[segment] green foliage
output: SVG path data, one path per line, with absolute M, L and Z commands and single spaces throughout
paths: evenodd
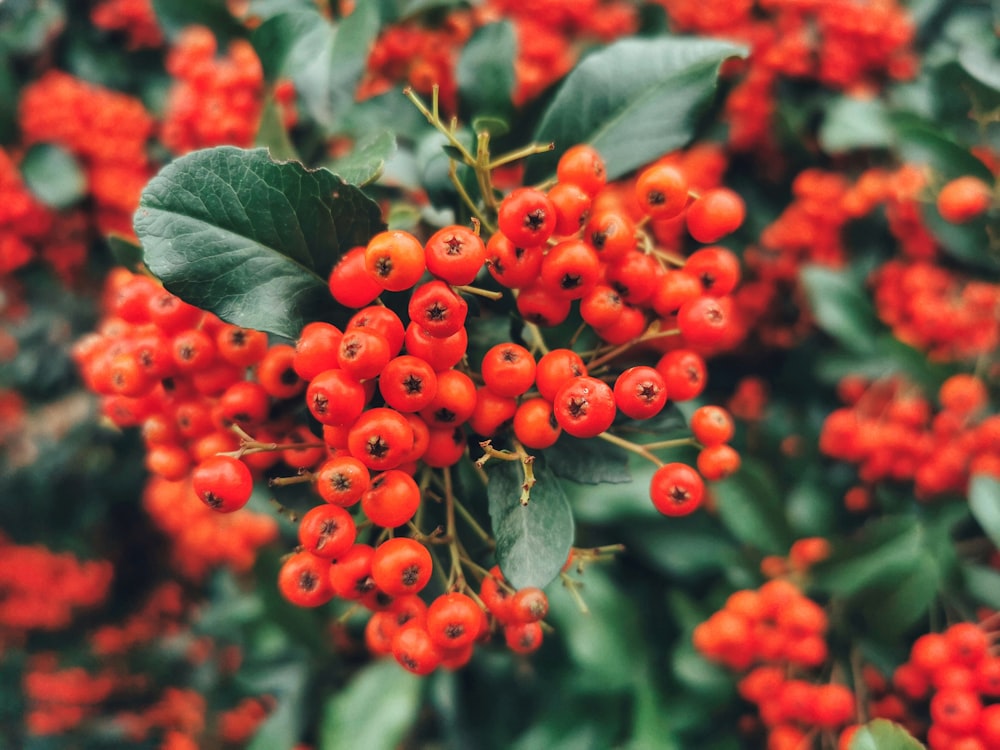
M 991 539 L 995 545 L 1000 545 L 1000 479 L 987 475 L 979 475 L 973 477 L 970 483 L 968 499 L 971 512 L 986 534 Z
M 26 185 L 41 202 L 55 209 L 67 208 L 78 202 L 85 196 L 87 187 L 85 175 L 74 157 L 64 149 L 50 144 L 38 144 L 27 151 L 21 163 L 21 172 Z
M 874 340 L 880 328 L 872 305 L 860 284 L 846 272 L 835 271 L 822 266 L 808 266 L 801 271 L 801 278 L 813 309 L 818 325 L 848 351 L 857 352 L 871 352 L 874 348 Z
M 768 554 L 783 554 L 790 546 L 791 536 L 784 513 L 780 490 L 775 483 L 772 474 L 762 464 L 746 461 L 736 474 L 716 484 L 714 488 L 720 518 L 724 526 L 740 541 Z
M 275 163 L 264 150 L 243 151 L 229 146 L 192 153 L 168 166 L 145 188 L 135 220 L 136 231 L 144 246 L 146 264 L 168 289 L 186 301 L 211 311 L 230 322 L 294 339 L 309 321 L 334 318 L 342 314 L 328 293 L 327 278 L 340 253 L 364 243 L 382 228 L 379 208 L 359 190 L 324 170 L 307 170 L 299 163 Z
M 521 462 L 493 459 L 486 465 L 489 477 L 487 490 L 492 531 L 495 538 L 497 559 L 505 578 L 516 588 L 529 586 L 544 587 L 555 578 L 566 561 L 574 538 L 574 522 L 569 503 L 558 479 L 546 468 L 536 465 L 534 469 L 536 484 L 531 488 L 530 502 L 523 506 L 520 501 L 524 479 Z
M 509 119 L 513 110 L 511 99 L 515 84 L 514 64 L 516 40 L 513 25 L 507 20 L 483 26 L 477 30 L 462 51 L 457 71 L 457 81 L 463 104 L 478 118 L 490 117 L 502 122 Z
M 556 150 L 533 158 L 529 163 L 525 180 L 530 183 L 545 177 L 553 172 L 559 156 L 573 144 L 588 143 L 596 148 L 605 160 L 609 178 L 619 177 L 665 153 L 689 143 L 714 93 L 719 67 L 728 58 L 745 56 L 747 50 L 735 45 L 713 40 L 663 37 L 652 39 L 628 39 L 614 43 L 584 59 L 566 78 L 535 130 L 533 140 L 540 143 L 553 142 Z
M 860 727 L 851 740 L 849 750 L 920 750 L 924 746 L 913 738 L 907 731 L 900 726 L 884 719 L 877 719 Z

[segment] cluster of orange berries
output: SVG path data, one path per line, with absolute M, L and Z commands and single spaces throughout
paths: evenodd
M 497 572 L 485 578 L 478 600 L 456 585 L 427 605 L 418 596 L 432 577 L 431 536 L 392 537 L 373 545 L 358 540 L 359 523 L 348 509 L 358 504 L 369 524 L 389 530 L 412 524 L 424 494 L 415 477 L 421 467 L 441 470 L 456 464 L 467 452 L 467 430 L 488 439 L 510 428 L 523 451 L 551 447 L 563 432 L 580 439 L 605 434 L 619 412 L 638 420 L 658 415 L 669 399 L 686 400 L 701 394 L 706 378 L 704 358 L 692 347 L 718 347 L 728 334 L 727 296 L 740 279 L 735 255 L 720 247 L 704 248 L 669 268 L 650 243 L 646 253 L 638 247 L 636 224 L 611 209 L 590 213 L 605 183 L 603 161 L 591 147 L 574 147 L 559 160 L 557 184 L 546 193 L 532 188 L 515 189 L 498 206 L 499 231 L 486 242 L 473 230 L 455 225 L 440 229 L 424 243 L 405 231 L 384 231 L 344 254 L 329 276 L 333 299 L 357 311 L 343 329 L 322 321 L 304 326 L 294 348 L 280 348 L 289 398 L 305 388 L 305 405 L 323 430 L 322 441 L 301 452 L 300 476 L 271 481 L 309 481 L 323 501 L 299 520 L 299 550 L 287 558 L 279 574 L 278 587 L 292 603 L 313 608 L 338 597 L 374 611 L 365 634 L 371 651 L 392 654 L 407 668 L 419 673 L 466 663 L 476 642 L 494 630 L 488 611 L 514 651 L 527 652 L 540 646 L 546 601 L 541 591 L 527 589 L 513 593 Z M 515 291 L 520 314 L 538 324 L 551 325 L 562 321 L 578 299 L 582 317 L 611 348 L 604 356 L 610 363 L 647 330 L 646 308 L 662 316 L 682 345 L 663 354 L 656 367 L 634 366 L 606 379 L 590 376 L 585 359 L 568 347 L 546 351 L 540 358 L 517 342 L 498 343 L 486 352 L 476 372 L 466 366 L 468 305 L 461 292 L 484 292 L 469 286 L 485 267 L 498 283 Z M 201 452 L 191 474 L 193 490 L 209 508 L 228 513 L 244 507 L 253 492 L 255 458 L 266 454 L 265 433 L 273 411 L 270 370 L 257 366 L 258 381 L 219 382 L 220 398 L 210 413 L 216 431 L 231 423 L 245 431 L 240 451 Z M 695 412 L 690 429 L 702 447 L 697 470 L 683 463 L 660 464 L 649 489 L 654 505 L 669 516 L 694 512 L 704 497 L 703 477 L 718 479 L 737 469 L 740 457 L 728 444 L 734 431 L 731 417 L 720 407 L 704 406 Z M 698 239 L 712 242 L 741 224 L 744 206 L 735 194 L 721 188 L 692 200 L 682 171 L 660 163 L 639 175 L 635 190 L 648 215 L 667 219 L 686 213 L 689 230 Z M 119 333 L 88 369 L 94 386 L 117 387 L 113 362 L 135 360 Z M 390 307 L 373 303 L 384 293 L 407 293 L 408 324 Z M 139 299 L 149 297 L 147 280 L 128 281 L 118 299 L 117 316 L 129 317 L 121 305 L 140 286 Z M 191 331 L 180 331 L 164 349 L 174 351 L 172 385 L 178 389 L 178 341 L 187 342 Z M 669 297 L 658 297 L 657 282 L 671 290 Z M 228 359 L 227 345 L 218 343 L 218 354 Z M 151 299 L 171 299 L 160 290 Z
M 775 750 L 789 750 L 806 747 L 809 735 L 818 729 L 832 734 L 852 723 L 855 716 L 855 699 L 852 689 L 840 684 L 818 684 L 803 678 L 793 678 L 794 673 L 815 669 L 826 663 L 828 656 L 826 633 L 828 622 L 825 610 L 803 594 L 797 586 L 787 580 L 776 579 L 763 584 L 758 590 L 739 590 L 728 598 L 724 608 L 696 627 L 693 636 L 695 647 L 709 659 L 720 662 L 737 671 L 746 672 L 738 683 L 739 695 L 756 706 L 767 737 L 767 748 Z M 807 566 L 816 560 L 816 545 L 809 543 L 790 553 L 790 562 L 798 567 Z M 851 735 L 849 727 L 843 734 Z
M 222 323 L 218 318 L 184 303 L 150 278 L 118 269 L 107 278 L 105 294 L 106 313 L 97 330 L 76 342 L 73 354 L 88 389 L 102 396 L 102 413 L 118 427 L 140 426 L 146 447 L 146 466 L 153 476 L 145 489 L 143 503 L 155 522 L 174 539 L 174 558 L 188 577 L 201 578 L 209 568 L 224 562 L 241 571 L 252 566 L 256 549 L 277 537 L 277 524 L 270 516 L 248 513 L 236 518 L 222 518 L 206 509 L 193 493 L 189 475 L 193 464 L 214 454 L 238 449 L 238 442 L 229 425 L 258 423 L 270 414 L 271 406 L 300 393 L 304 385 L 290 368 L 291 346 L 269 347 L 266 335 Z M 306 429 L 274 419 L 269 426 L 275 438 L 305 441 L 313 440 Z M 277 452 L 246 458 L 259 473 L 281 458 Z M 300 464 L 291 450 L 284 456 L 296 469 Z M 254 380 L 247 379 L 251 367 Z
M 0 147 L 0 276 L 10 273 L 28 263 L 35 257 L 37 246 L 45 241 L 54 220 L 53 214 L 33 196 L 24 184 L 17 166 L 9 154 Z
M 567 2 L 563 0 L 546 0 L 528 5 L 507 0 L 490 0 L 471 9 L 449 12 L 438 26 L 429 27 L 414 19 L 384 28 L 369 54 L 365 77 L 359 87 L 358 96 L 363 99 L 386 91 L 402 82 L 427 96 L 437 84 L 441 105 L 449 112 L 456 112 L 458 89 L 455 72 L 461 49 L 478 27 L 505 19 L 512 21 L 516 39 L 514 64 L 515 88 L 512 94 L 513 103 L 519 107 L 532 100 L 570 71 L 579 55 L 575 42 L 590 39 L 608 41 L 634 32 L 638 26 L 635 7 L 621 0 L 588 0 L 584 2 Z
M 970 360 L 995 350 L 1000 346 L 1000 285 L 981 279 L 971 279 L 961 273 L 930 262 L 920 261 L 908 263 L 901 260 L 891 260 L 876 269 L 871 278 L 876 309 L 881 320 L 891 328 L 896 339 L 927 352 L 933 360 Z
M 916 60 L 911 48 L 916 28 L 906 9 L 894 0 L 880 0 L 874 3 L 834 0 L 769 0 L 765 2 L 718 0 L 657 0 L 666 10 L 676 30 L 743 41 L 752 48 L 745 74 L 726 101 L 725 112 L 730 125 L 729 142 L 736 151 L 773 145 L 773 120 L 778 83 L 783 79 L 810 79 L 832 88 L 853 91 L 872 91 L 884 78 L 907 79 L 916 73 Z
M 205 27 L 191 26 L 182 33 L 168 53 L 166 62 L 167 70 L 175 80 L 169 94 L 159 137 L 167 148 L 178 154 L 218 145 L 250 146 L 254 141 L 263 107 L 264 79 L 260 60 L 250 43 L 243 39 L 232 40 L 225 55 L 219 57 L 217 42 L 212 32 Z
M 62 71 L 51 70 L 23 89 L 19 106 L 19 120 L 24 145 L 51 143 L 65 148 L 78 159 L 86 175 L 88 192 L 95 203 L 93 220 L 100 231 L 132 235 L 131 217 L 137 207 L 140 193 L 154 172 L 146 148 L 155 128 L 155 121 L 136 98 L 91 84 Z
M 80 561 L 69 553 L 55 553 L 41 545 L 17 545 L 0 534 L 0 648 L 10 641 L 16 642 L 33 630 L 59 630 L 69 625 L 75 611 L 101 604 L 107 596 L 113 573 L 112 565 L 106 561 Z
M 937 394 L 941 409 L 935 413 L 932 405 L 918 388 L 896 377 L 870 383 L 863 378 L 851 376 L 843 379 L 837 388 L 841 397 L 848 405 L 832 412 L 825 420 L 820 438 L 819 449 L 826 455 L 858 465 L 859 479 L 868 486 L 881 481 L 912 481 L 918 498 L 929 499 L 948 493 L 965 493 L 970 475 L 984 472 L 1000 478 L 1000 416 L 984 414 L 989 394 L 982 379 L 961 373 L 946 379 Z M 860 511 L 869 509 L 870 494 L 864 486 L 849 492 L 847 502 L 851 509 Z
M 925 705 L 929 700 L 930 726 L 925 730 L 929 750 L 999 750 L 1000 742 L 1000 659 L 995 652 L 995 635 L 984 626 L 962 621 L 942 632 L 923 635 L 914 642 L 908 660 L 896 669 L 891 680 L 895 692 L 911 704 Z M 898 701 L 886 701 L 885 706 L 892 715 L 888 717 L 898 721 L 906 719 L 906 706 Z
M 161 47 L 164 41 L 164 37 L 156 16 L 151 0 L 101 0 L 91 8 L 90 18 L 95 27 L 109 31 L 123 33 L 126 40 L 126 47 L 131 50 Z
M 114 691 L 122 686 L 122 680 L 108 671 L 93 675 L 81 667 L 60 668 L 55 654 L 45 653 L 33 656 L 23 676 L 23 691 L 27 707 L 25 718 L 26 729 L 33 735 L 45 735 L 62 734 L 76 727 L 87 718 L 97 715 L 102 705 Z

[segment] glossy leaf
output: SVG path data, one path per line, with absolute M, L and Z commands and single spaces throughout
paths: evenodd
M 544 451 L 547 467 L 558 476 L 581 484 L 626 483 L 633 481 L 628 466 L 628 454 L 624 450 L 598 440 L 584 440 L 562 435 L 554 445 Z
M 874 309 L 861 284 L 844 272 L 814 265 L 804 267 L 800 275 L 812 308 L 813 313 L 820 328 L 839 342 L 845 349 L 855 352 L 872 351 L 874 339 L 880 328 Z
M 299 155 L 282 120 L 282 115 L 279 107 L 273 96 L 269 96 L 265 102 L 257 132 L 254 145 L 258 147 L 267 148 L 272 158 L 276 160 L 300 160 Z
M 194 152 L 165 167 L 144 189 L 135 218 L 135 229 L 145 249 L 146 264 L 170 291 L 192 304 L 215 313 L 227 321 L 294 339 L 305 323 L 341 314 L 340 308 L 329 295 L 326 279 L 340 254 L 351 247 L 364 244 L 382 228 L 378 206 L 357 189 L 324 170 L 309 171 L 296 162 L 276 163 L 261 149 L 249 151 L 224 147 Z
M 363 72 L 369 46 L 377 35 L 381 22 L 377 2 L 366 2 L 357 4 L 356 10 L 335 26 L 316 10 L 294 11 L 273 16 L 254 31 L 251 39 L 260 56 L 268 77 L 284 76 L 291 79 L 309 114 L 319 124 L 329 129 L 353 104 L 355 90 Z
M 721 521 L 740 542 L 747 544 L 766 554 L 786 554 L 792 540 L 781 499 L 782 495 L 771 474 L 762 464 L 746 460 L 741 469 L 734 475 L 714 484 L 711 490 L 715 496 Z
M 861 726 L 853 736 L 849 746 L 849 750 L 921 750 L 925 747 L 902 727 L 885 719 L 877 719 L 869 723 Z
M 20 165 L 22 176 L 26 185 L 36 198 L 51 208 L 62 209 L 69 207 L 81 200 L 87 194 L 87 177 L 72 154 L 57 145 L 47 144 L 38 144 L 28 149 Z
M 994 544 L 1000 546 L 1000 481 L 991 475 L 981 474 L 973 477 L 970 483 L 968 499 L 971 512 L 986 534 Z
M 376 181 L 383 173 L 387 161 L 395 152 L 397 147 L 395 135 L 390 130 L 381 130 L 372 133 L 358 141 L 348 154 L 327 164 L 327 168 L 350 184 L 364 186 Z
M 834 100 L 827 108 L 818 136 L 820 144 L 824 151 L 835 154 L 859 148 L 887 148 L 892 142 L 892 129 L 888 118 L 885 104 L 877 99 L 862 99 L 844 96 Z
M 303 656 L 292 661 L 277 665 L 270 665 L 260 673 L 259 679 L 254 680 L 252 676 L 249 681 L 262 693 L 274 696 L 276 700 L 276 708 L 256 731 L 251 742 L 247 746 L 247 750 L 266 750 L 279 747 L 292 747 L 301 740 L 304 726 L 305 705 L 309 672 L 308 662 Z
M 860 593 L 867 632 L 879 635 L 888 640 L 900 637 L 925 618 L 928 610 L 935 600 L 941 585 L 941 571 L 933 557 L 925 551 L 916 555 L 912 564 L 891 579 L 887 577 L 878 585 L 873 585 Z
M 532 489 L 528 505 L 522 507 L 520 500 L 523 478 L 521 462 L 494 459 L 486 465 L 489 478 L 487 490 L 492 528 L 496 543 L 497 560 L 506 579 L 516 588 L 529 586 L 544 587 L 556 577 L 567 559 L 574 537 L 574 520 L 568 501 L 559 481 L 551 471 L 537 464 L 534 468 L 536 483 Z
M 516 56 L 516 40 L 513 26 L 510 21 L 501 21 L 483 26 L 476 30 L 462 51 L 456 73 L 461 100 L 469 111 L 479 116 L 506 117 L 512 110 L 511 100 L 515 82 L 514 60 Z
M 722 41 L 666 36 L 652 39 L 635 38 L 618 41 L 588 56 L 567 76 L 536 128 L 533 140 L 540 143 L 555 142 L 555 150 L 532 158 L 528 163 L 525 183 L 537 182 L 552 174 L 561 152 L 578 143 L 590 143 L 605 159 L 609 178 L 614 179 L 670 151 L 685 146 L 695 134 L 698 123 L 714 95 L 720 65 L 728 58 L 745 56 L 746 48 Z
M 368 750 L 392 750 L 399 747 L 417 720 L 421 704 L 423 681 L 417 676 L 406 671 L 391 659 L 374 662 L 357 673 L 351 681 L 329 699 L 324 708 L 319 733 L 319 746 L 327 750 L 354 750 L 359 747 Z
M 117 263 L 133 271 L 139 271 L 143 266 L 143 250 L 141 246 L 132 239 L 118 234 L 112 234 L 107 237 L 107 242 L 112 255 Z
M 833 552 L 830 557 L 814 566 L 811 573 L 813 582 L 820 588 L 833 594 L 853 595 L 867 588 L 884 584 L 894 584 L 917 566 L 924 553 L 925 538 L 921 528 L 914 518 L 903 516 L 888 516 L 870 522 L 851 538 L 835 543 Z
M 208 27 L 216 37 L 224 42 L 230 38 L 240 36 L 244 30 L 229 11 L 225 0 L 151 0 L 158 23 L 168 37 L 174 38 L 193 25 Z
M 1000 572 L 990 566 L 969 564 L 962 568 L 962 576 L 965 587 L 971 597 L 982 604 L 995 609 L 1000 609 Z

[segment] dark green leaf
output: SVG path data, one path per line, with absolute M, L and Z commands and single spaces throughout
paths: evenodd
M 925 617 L 929 607 L 935 600 L 941 584 L 940 569 L 931 555 L 921 551 L 915 558 L 913 565 L 892 580 L 862 592 L 863 609 L 869 633 L 877 633 L 887 639 L 899 638 L 918 622 Z
M 845 349 L 855 352 L 871 352 L 880 327 L 868 295 L 857 281 L 844 272 L 814 265 L 802 268 L 801 277 L 815 317 L 820 328 L 839 342 Z
M 472 130 L 477 133 L 487 132 L 493 137 L 499 137 L 505 135 L 510 132 L 511 127 L 508 120 L 496 117 L 485 116 L 473 117 L 471 122 Z
M 528 586 L 544 587 L 556 577 L 567 560 L 574 537 L 574 522 L 569 503 L 558 479 L 544 467 L 535 466 L 536 483 L 531 490 L 529 505 L 523 507 L 520 502 L 523 480 L 522 463 L 495 459 L 486 465 L 489 477 L 488 491 L 489 511 L 496 544 L 496 556 L 504 576 L 516 589 Z
M 314 120 L 324 127 L 332 128 L 335 121 L 351 108 L 358 82 L 364 70 L 369 46 L 377 34 L 381 22 L 377 2 L 358 3 L 354 11 L 335 26 L 316 10 L 287 12 L 270 18 L 253 32 L 252 41 L 260 56 L 268 77 L 286 76 L 292 80 L 306 109 Z
M 419 110 L 402 94 L 401 90 L 397 89 L 354 104 L 339 114 L 336 126 L 336 131 L 350 136 L 356 139 L 360 139 L 372 132 L 383 131 L 390 122 L 398 138 L 413 142 L 417 141 L 423 133 L 429 131 L 431 127 Z
M 28 150 L 21 164 L 21 170 L 24 181 L 29 190 L 43 203 L 55 209 L 62 209 L 73 205 L 85 196 L 87 191 L 87 179 L 73 155 L 59 146 L 50 144 L 37 144 Z
M 923 353 L 901 342 L 889 333 L 883 333 L 876 336 L 872 352 L 852 353 L 841 351 L 825 351 L 817 364 L 817 376 L 824 382 L 834 385 L 847 374 L 861 375 L 873 381 L 896 373 L 905 374 L 907 379 L 931 391 L 936 390 L 949 373 L 939 364 L 930 362 Z
M 958 60 L 963 69 L 970 75 L 981 83 L 1000 93 L 1000 56 L 997 49 L 995 36 L 985 43 L 965 44 L 959 53 Z
M 399 21 L 405 20 L 417 15 L 431 11 L 444 10 L 461 7 L 469 5 L 469 0 L 404 0 L 399 13 Z
M 902 727 L 884 719 L 877 719 L 860 727 L 853 737 L 849 746 L 849 750 L 920 750 L 925 747 L 919 742 Z
M 694 136 L 697 123 L 714 95 L 719 68 L 725 59 L 747 54 L 744 47 L 721 41 L 678 37 L 662 37 L 654 39 L 625 39 L 588 56 L 568 75 L 540 121 L 533 138 L 538 143 L 555 142 L 556 150 L 532 158 L 528 163 L 525 183 L 538 182 L 553 173 L 559 156 L 574 144 L 589 143 L 605 158 L 609 178 L 614 179 L 672 150 L 682 147 Z
M 511 99 L 515 84 L 514 61 L 516 57 L 516 38 L 511 21 L 501 21 L 483 26 L 477 29 L 462 51 L 456 73 L 461 100 L 472 114 L 499 117 L 506 117 L 513 108 Z
M 229 11 L 225 0 L 153 0 L 153 6 L 159 24 L 169 37 L 174 38 L 192 25 L 205 26 L 212 30 L 216 37 L 224 42 L 230 38 L 243 35 L 243 29 Z
M 65 14 L 61 3 L 50 0 L 10 0 L 6 3 L 0 3 L 0 48 L 21 54 L 36 53 L 45 46 L 65 23 Z
M 117 234 L 112 234 L 107 237 L 107 241 L 113 257 L 117 263 L 133 271 L 137 271 L 143 267 L 143 253 L 142 246 L 130 238 Z
M 811 571 L 812 579 L 816 586 L 833 594 L 852 595 L 869 587 L 895 583 L 918 565 L 924 553 L 924 537 L 920 525 L 912 517 L 892 516 L 870 522 L 851 538 L 835 543 L 833 552 L 828 559 L 815 565 Z
M 232 323 L 295 339 L 305 323 L 339 315 L 342 311 L 329 295 L 326 279 L 341 252 L 365 243 L 382 228 L 378 206 L 357 189 L 324 170 L 309 171 L 297 162 L 275 163 L 263 149 L 249 151 L 228 147 L 193 152 L 163 169 L 144 189 L 135 219 L 135 229 L 144 247 L 147 266 L 173 294 Z
M 735 559 L 737 551 L 732 541 L 720 532 L 717 524 L 705 514 L 698 513 L 687 517 L 653 520 L 630 525 L 623 530 L 625 544 L 628 551 L 646 562 L 652 567 L 673 578 L 692 579 L 719 572 Z
M 307 659 L 302 657 L 293 661 L 279 665 L 268 665 L 254 685 L 257 691 L 271 695 L 276 699 L 276 707 L 256 732 L 246 750 L 269 750 L 273 748 L 290 748 L 295 746 L 302 738 L 309 671 Z
M 1000 481 L 989 475 L 983 474 L 974 476 L 970 482 L 968 499 L 971 512 L 986 534 L 996 546 L 1000 546 Z
M 721 521 L 738 540 L 768 554 L 786 554 L 792 540 L 782 502 L 782 495 L 771 474 L 764 465 L 755 461 L 747 460 L 736 474 L 715 484 L 712 490 L 716 500 Z
M 584 440 L 562 435 L 554 445 L 544 451 L 546 466 L 556 475 L 577 483 L 590 484 L 610 483 L 615 484 L 632 482 L 632 477 L 628 467 L 628 454 L 624 450 L 598 440 Z
M 653 506 L 649 497 L 649 490 L 651 479 L 656 467 L 652 463 L 629 453 L 628 468 L 633 479 L 631 483 L 590 485 L 563 480 L 563 488 L 571 503 L 575 515 L 582 521 L 589 523 L 612 523 L 628 521 L 637 521 L 644 522 L 651 519 L 663 519 Z
M 588 615 L 581 615 L 578 603 L 563 586 L 553 587 L 550 593 L 550 615 L 570 655 L 574 670 L 574 688 L 605 693 L 626 688 L 634 681 L 638 664 L 644 663 L 643 654 L 645 645 L 641 638 L 635 608 L 621 588 L 598 566 L 592 566 L 581 576 L 576 579 L 579 593 L 589 611 Z
M 826 152 L 835 154 L 859 148 L 887 148 L 892 142 L 892 132 L 885 104 L 877 99 L 859 99 L 847 96 L 842 96 L 832 101 L 827 107 L 824 119 L 818 134 L 820 145 Z
M 838 499 L 826 479 L 816 467 L 811 467 L 788 491 L 786 514 L 796 537 L 821 536 L 828 536 L 834 525 Z
M 254 145 L 268 149 L 272 159 L 284 161 L 299 160 L 299 154 L 291 141 L 287 130 L 282 119 L 281 112 L 274 98 L 269 96 L 264 106 Z
M 966 590 L 971 597 L 980 603 L 995 609 L 1000 609 L 1000 572 L 989 566 L 969 564 L 962 567 L 962 574 Z
M 896 131 L 895 135 L 896 147 L 903 158 L 909 163 L 926 165 L 932 168 L 942 180 L 948 180 L 965 175 L 975 176 L 992 184 L 992 175 L 987 167 L 965 148 L 947 137 L 933 126 L 917 119 L 899 115 L 896 119 Z
M 386 130 L 381 130 L 359 140 L 347 155 L 326 165 L 329 170 L 351 184 L 362 186 L 370 184 L 380 177 L 385 167 L 386 161 L 396 152 L 396 139 L 393 132 Z
M 332 696 L 325 705 L 319 732 L 319 746 L 326 750 L 392 750 L 400 745 L 416 723 L 421 705 L 423 680 L 404 670 L 392 659 L 374 662 L 359 672 L 347 685 Z

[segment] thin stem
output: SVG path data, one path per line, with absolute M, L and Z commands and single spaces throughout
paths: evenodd
M 601 356 L 594 359 L 587 363 L 588 371 L 614 359 L 635 346 L 654 339 L 678 335 L 680 334 L 680 329 L 669 329 L 664 331 L 658 330 L 658 322 L 654 322 L 643 335 L 638 338 L 615 347 Z
M 465 521 L 480 538 L 491 547 L 495 546 L 495 542 L 489 533 L 485 531 L 475 519 L 467 508 L 456 498 L 454 501 L 455 508 Z
M 526 157 L 551 151 L 555 149 L 555 144 L 551 142 L 547 144 L 532 144 L 523 148 L 509 152 L 489 162 L 489 167 L 491 170 Z
M 496 301 L 502 299 L 503 293 L 499 291 L 488 290 L 473 286 L 465 285 L 460 285 L 452 288 L 457 292 L 464 292 L 476 296 L 482 297 Z
M 533 349 L 536 349 L 544 355 L 549 353 L 549 349 L 546 344 L 543 333 L 537 324 L 530 322 L 525 322 L 525 329 L 530 332 L 533 343 Z
M 660 468 L 665 463 L 643 446 L 621 438 L 608 432 L 602 432 L 597 437 L 638 455 L 648 460 Z
M 268 480 L 268 486 L 284 486 L 311 482 L 315 480 L 316 476 L 314 473 L 306 471 L 296 476 L 286 477 L 273 477 Z
M 435 90 L 433 101 L 434 111 L 429 110 L 419 96 L 413 92 L 411 88 L 407 87 L 402 92 L 425 117 L 432 126 L 447 137 L 449 141 L 460 153 L 466 166 L 476 167 L 476 160 L 461 141 L 456 137 L 452 129 L 445 125 L 441 120 L 437 111 L 437 86 Z
M 698 445 L 697 441 L 692 437 L 687 437 L 642 444 L 643 448 L 650 451 L 692 445 Z
M 571 578 L 567 573 L 561 571 L 560 577 L 563 584 L 570 594 L 582 614 L 587 615 L 591 612 L 579 591 L 579 583 Z
M 495 227 L 486 219 L 468 193 L 457 174 L 457 162 L 450 159 L 448 172 L 449 178 L 465 204 L 470 211 L 477 220 L 492 233 L 496 231 Z
M 450 468 L 446 466 L 443 470 L 443 476 L 445 488 L 446 535 L 451 540 L 448 545 L 450 556 L 451 569 L 448 578 L 449 584 L 446 588 L 450 590 L 459 590 L 465 587 L 465 578 L 462 570 L 461 555 L 457 541 L 455 515 L 455 501 Z

